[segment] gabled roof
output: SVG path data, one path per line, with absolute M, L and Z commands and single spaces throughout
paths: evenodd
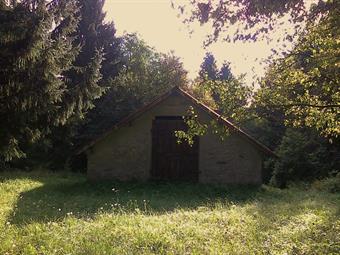
M 99 137 L 83 147 L 75 153 L 78 155 L 82 153 L 106 137 L 113 131 L 125 125 L 134 120 L 140 116 L 145 112 L 156 106 L 172 95 L 177 94 L 182 96 L 192 102 L 196 106 L 206 112 L 221 123 L 225 125 L 230 129 L 235 132 L 244 137 L 253 144 L 259 149 L 266 154 L 271 156 L 275 156 L 274 152 L 251 136 L 232 123 L 228 120 L 223 117 L 215 111 L 204 104 L 184 90 L 178 87 L 175 87 L 170 90 L 162 95 L 156 98 L 148 104 L 142 107 L 131 114 L 124 118 L 116 124 L 109 130 Z

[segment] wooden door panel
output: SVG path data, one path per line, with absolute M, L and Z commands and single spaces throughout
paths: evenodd
M 189 146 L 187 142 L 177 143 L 177 138 L 175 135 L 175 130 L 182 130 L 186 131 L 187 127 L 183 119 L 168 119 L 164 118 L 153 120 L 152 131 L 152 164 L 151 175 L 153 179 L 172 180 L 198 181 L 198 160 L 199 140 L 196 136 L 193 146 Z

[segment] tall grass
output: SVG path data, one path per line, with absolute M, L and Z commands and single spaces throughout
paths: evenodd
M 269 187 L 238 187 L 177 183 L 125 183 L 113 182 L 92 184 L 87 182 L 84 176 L 67 174 L 7 172 L 0 175 L 0 254 L 340 254 L 340 194 L 298 185 L 286 190 L 281 190 Z

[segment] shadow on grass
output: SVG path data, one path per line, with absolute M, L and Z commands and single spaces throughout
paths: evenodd
M 201 206 L 212 206 L 219 201 L 223 203 L 238 203 L 247 201 L 253 199 L 259 190 L 259 187 L 249 186 L 245 186 L 231 187 L 186 183 L 146 182 L 148 183 L 132 182 L 88 183 L 85 178 L 78 178 L 70 178 L 50 177 L 39 178 L 39 181 L 43 183 L 43 186 L 21 193 L 15 208 L 9 220 L 13 224 L 19 225 L 34 222 L 44 222 L 60 220 L 71 214 L 77 217 L 84 218 L 93 218 L 98 212 L 127 213 L 135 212 L 136 210 L 145 214 L 158 213 L 164 213 L 178 209 L 194 209 Z

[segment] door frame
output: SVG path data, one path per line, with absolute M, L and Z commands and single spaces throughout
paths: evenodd
M 157 119 L 172 120 L 177 120 L 182 119 L 186 116 L 172 115 L 161 115 L 157 116 L 157 115 L 152 118 L 151 128 L 150 131 L 151 135 L 150 138 L 151 146 L 150 151 L 151 149 L 150 167 L 150 171 L 149 169 L 150 178 L 148 178 L 152 180 L 163 181 L 182 181 L 184 180 L 164 180 L 160 178 L 155 177 L 155 173 L 154 172 L 155 170 L 153 166 L 154 166 L 154 161 L 153 163 L 154 157 L 154 152 L 153 139 L 154 139 L 153 135 L 154 135 L 153 131 L 154 123 Z M 196 155 L 197 153 L 197 162 L 196 164 L 197 166 L 195 179 L 184 181 L 186 182 L 191 182 L 198 183 L 200 179 L 200 173 L 201 175 L 200 166 L 200 138 L 201 137 L 197 136 L 197 140 L 196 142 L 198 143 L 197 148 Z

